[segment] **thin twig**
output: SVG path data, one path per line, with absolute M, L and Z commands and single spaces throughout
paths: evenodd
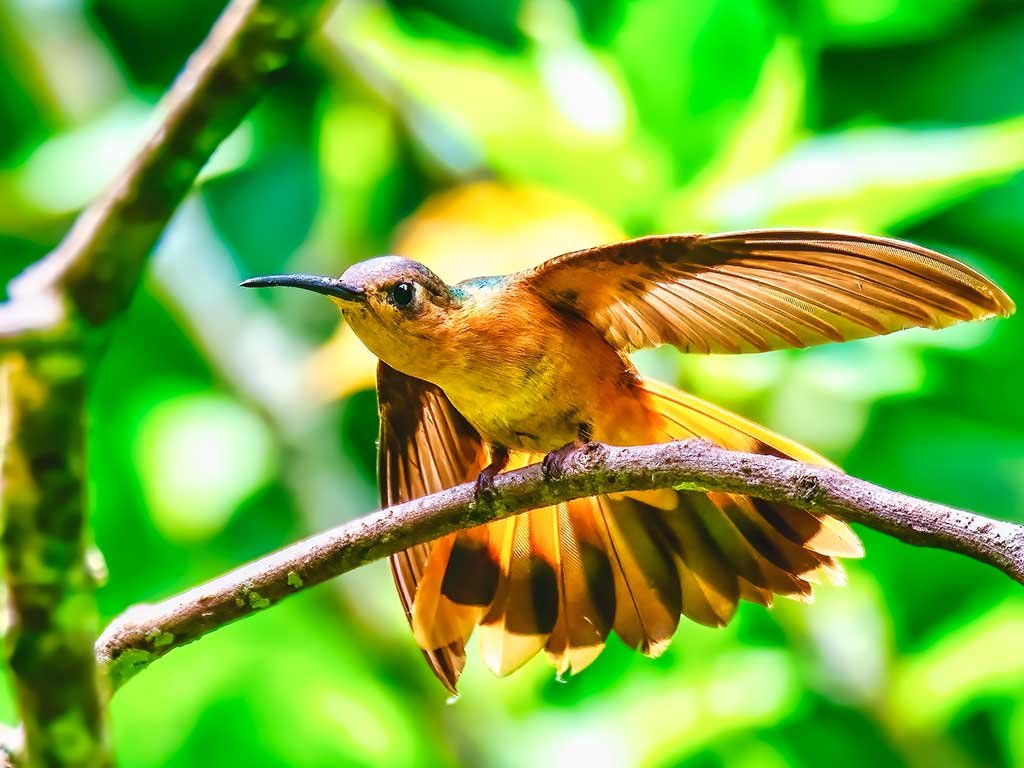
M 165 654 L 235 620 L 267 608 L 283 598 L 365 564 L 445 534 L 538 507 L 593 494 L 672 487 L 740 493 L 837 516 L 877 529 L 910 544 L 946 549 L 988 563 L 1024 585 L 1024 526 L 1000 521 L 896 493 L 834 470 L 773 457 L 724 450 L 704 441 L 688 441 L 649 446 L 617 448 L 593 443 L 574 453 L 561 477 L 545 479 L 539 464 L 498 476 L 493 496 L 477 501 L 472 483 L 391 507 L 303 540 L 163 602 L 134 607 L 112 622 L 96 644 L 97 657 L 116 687 Z

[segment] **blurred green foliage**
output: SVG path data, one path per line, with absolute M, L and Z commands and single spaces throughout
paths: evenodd
M 94 531 L 110 572 L 100 600 L 107 618 L 135 602 L 159 599 L 310 532 L 373 508 L 374 398 L 364 390 L 318 407 L 302 396 L 306 358 L 337 322 L 328 304 L 284 292 L 255 296 L 234 289 L 242 275 L 290 270 L 331 272 L 392 247 L 400 225 L 433 195 L 483 177 L 552 195 L 629 234 L 781 225 L 842 227 L 903 236 L 950 252 L 992 276 L 1019 299 L 1024 290 L 1024 3 L 1008 0 L 531 0 L 483 3 L 464 0 L 344 1 L 300 62 L 220 150 L 159 246 L 156 263 L 94 381 L 89 416 Z M 770 612 L 747 604 L 725 631 L 684 625 L 668 654 L 649 662 L 614 644 L 587 673 L 562 685 L 539 658 L 509 680 L 493 680 L 471 656 L 460 702 L 449 705 L 413 645 L 384 564 L 369 567 L 176 652 L 131 682 L 113 701 L 117 749 L 123 766 L 519 765 L 585 761 L 589 765 L 675 765 L 689 768 L 815 766 L 1024 766 L 1024 595 L 1003 576 L 962 557 L 915 549 L 867 532 L 867 559 L 850 566 L 850 587 L 820 589 L 814 607 L 783 602 Z M 1014 319 L 805 351 L 738 358 L 685 358 L 668 349 L 639 355 L 641 366 L 804 441 L 868 480 L 994 516 L 1024 521 L 1024 329 Z M 145 134 L 152 106 L 219 12 L 219 2 L 134 3 L 127 0 L 0 0 L 0 276 L 4 281 L 53 246 L 75 214 L 120 168 Z M 502 269 L 483 249 L 462 266 L 481 275 Z M 4 693 L 0 715 L 15 718 Z M 522 253 L 528 263 L 554 254 Z

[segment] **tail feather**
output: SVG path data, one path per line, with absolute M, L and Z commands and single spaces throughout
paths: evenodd
M 747 547 L 762 564 L 762 573 L 788 583 L 789 588 L 758 578 L 749 570 L 743 573 L 752 586 L 786 595 L 809 595 L 810 588 L 806 580 L 799 577 L 825 568 L 836 577 L 842 568 L 832 557 L 862 557 L 863 549 L 858 538 L 845 523 L 825 515 L 736 495 L 711 493 L 707 495 L 738 532 L 741 546 L 732 546 L 732 555 L 742 558 L 741 548 Z M 696 397 L 653 381 L 645 381 L 644 390 L 651 395 L 656 410 L 665 423 L 662 429 L 672 438 L 703 437 L 727 448 L 777 456 L 825 466 L 834 466 L 823 457 L 807 448 L 752 422 Z M 715 526 L 716 522 L 705 517 L 707 524 Z
M 791 540 L 817 553 L 834 557 L 853 558 L 860 558 L 864 556 L 864 548 L 859 539 L 846 524 L 827 515 L 816 515 L 804 510 L 784 504 L 772 504 L 771 508 L 773 515 L 773 521 L 777 517 L 783 524 L 774 523 L 780 531 L 792 531 L 796 537 L 790 536 Z
M 679 493 L 678 498 L 678 512 L 654 516 L 664 528 L 666 538 L 674 549 L 676 567 L 679 575 L 683 614 L 694 621 L 709 626 L 724 626 L 731 620 L 736 610 L 739 597 L 739 588 L 736 570 L 705 528 L 697 510 L 698 505 L 709 505 L 706 496 L 694 493 Z
M 733 496 L 730 504 L 725 506 L 724 511 L 745 539 L 760 556 L 785 573 L 797 575 L 816 570 L 829 558 L 792 543 L 763 517 L 752 499 L 740 496 Z
M 452 543 L 441 585 L 441 594 L 456 604 L 485 608 L 491 604 L 497 588 L 499 573 L 490 550 L 490 537 L 486 528 L 477 528 L 457 533 Z
M 420 581 L 413 604 L 413 631 L 420 648 L 431 650 L 445 647 L 453 643 L 466 641 L 487 608 L 481 606 L 458 604 L 442 593 L 442 586 L 456 537 L 449 534 L 434 545 Z
M 390 561 L 393 575 L 406 616 L 411 626 L 413 622 L 412 608 L 416 591 L 412 586 L 419 583 L 434 545 L 421 544 L 410 548 L 392 557 Z M 461 639 L 456 642 L 428 649 L 421 643 L 425 660 L 445 687 L 453 694 L 457 693 L 456 684 L 465 664 L 464 641 Z
M 800 444 L 725 409 L 684 392 L 652 380 L 644 380 L 642 389 L 652 397 L 652 406 L 659 416 L 668 421 L 670 425 L 666 430 L 672 439 L 703 438 L 730 449 L 773 455 L 828 467 L 836 466 L 819 454 Z
M 751 586 L 768 592 L 789 595 L 804 594 L 807 587 L 798 576 L 777 567 L 763 557 L 733 522 L 730 510 L 745 498 L 729 494 L 713 493 L 704 497 L 700 502 L 695 504 L 698 513 L 709 535 L 725 555 L 738 577 L 748 582 Z
M 532 587 L 533 560 L 531 551 L 530 534 L 531 513 L 524 513 L 492 525 L 499 548 L 501 560 L 499 585 L 490 609 L 481 623 L 479 638 L 483 657 L 487 665 L 496 675 L 503 676 L 516 670 L 536 654 L 545 645 L 547 633 L 539 626 Z
M 600 654 L 615 618 L 615 588 L 610 566 L 594 521 L 595 502 L 592 498 L 559 504 L 553 520 L 559 560 L 558 577 L 558 619 L 546 646 L 549 660 L 559 674 L 579 674 Z
M 769 609 L 773 604 L 774 600 L 774 593 L 770 590 L 765 589 L 755 586 L 745 579 L 739 578 L 740 592 L 740 596 L 742 600 L 760 605 Z
M 441 539 L 433 546 L 412 605 L 414 631 L 423 649 L 431 650 L 466 640 L 476 625 L 484 661 L 498 676 L 511 673 L 543 649 L 559 674 L 580 672 L 599 655 L 612 629 L 629 646 L 655 657 L 667 648 L 682 615 L 708 626 L 723 626 L 731 620 L 741 599 L 770 607 L 776 594 L 809 601 L 813 582 L 844 583 L 845 576 L 836 558 L 862 557 L 863 547 L 847 525 L 829 516 L 734 494 L 665 489 L 584 498 L 522 514 Z M 636 394 L 645 404 L 650 423 L 619 425 L 615 434 L 597 434 L 598 439 L 638 444 L 661 439 L 706 438 L 724 447 L 829 465 L 821 456 L 790 440 L 695 397 L 654 382 L 645 382 Z M 516 467 L 537 461 L 541 456 L 525 453 L 514 456 Z
M 678 625 L 681 608 L 680 586 L 671 553 L 652 522 L 657 510 L 632 499 L 612 500 L 605 497 L 597 497 L 598 517 L 605 540 L 615 585 L 616 605 L 614 629 L 626 645 L 652 657 L 657 657 L 666 649 Z
M 557 537 L 560 561 L 559 576 L 559 615 L 546 647 L 548 658 L 559 674 L 577 674 L 597 658 L 614 623 L 616 608 L 615 585 L 611 565 L 595 520 L 597 505 L 595 499 L 585 498 L 558 505 L 555 533 Z

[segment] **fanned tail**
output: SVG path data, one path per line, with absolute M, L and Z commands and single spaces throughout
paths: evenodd
M 708 626 L 723 626 L 731 620 L 741 599 L 769 606 L 776 594 L 808 601 L 814 582 L 843 583 L 843 571 L 836 558 L 863 556 L 862 544 L 845 524 L 829 516 L 735 494 L 694 492 L 667 489 L 586 498 L 536 510 L 444 538 L 433 546 L 413 603 L 413 627 L 420 645 L 427 651 L 466 641 L 476 625 L 485 662 L 496 675 L 508 675 L 543 649 L 559 674 L 580 672 L 599 655 L 612 629 L 628 646 L 655 657 L 668 647 L 681 615 Z M 828 465 L 827 461 L 807 448 L 696 397 L 647 380 L 634 391 L 648 420 L 597 432 L 598 439 L 631 445 L 700 436 L 727 448 Z M 516 454 L 513 467 L 536 462 L 540 455 Z

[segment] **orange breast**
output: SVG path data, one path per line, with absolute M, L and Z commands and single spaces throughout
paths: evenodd
M 614 425 L 622 421 L 644 420 L 644 411 L 630 385 L 632 366 L 585 321 L 556 311 L 541 299 L 529 294 L 514 302 L 499 294 L 469 307 L 453 329 L 457 339 L 457 359 L 447 362 L 441 386 L 456 407 L 486 440 L 514 449 L 536 451 L 553 450 L 577 438 L 581 423 L 591 426 L 597 439 L 614 440 L 619 433 Z

